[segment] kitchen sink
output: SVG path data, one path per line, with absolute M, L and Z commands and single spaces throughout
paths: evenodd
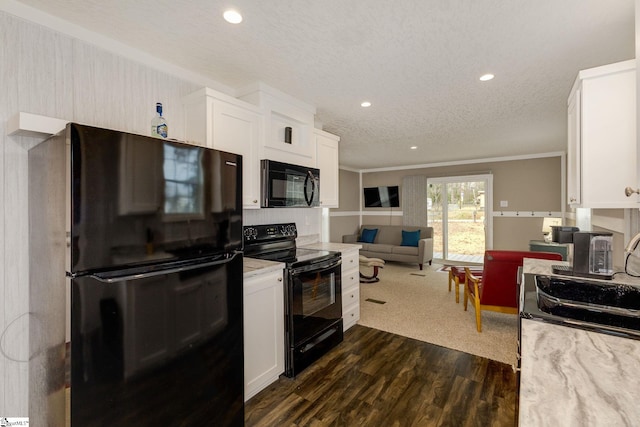
M 574 320 L 640 331 L 640 287 L 627 284 L 576 279 L 570 279 L 547 276 L 536 276 L 536 295 L 538 307 L 542 312 Z

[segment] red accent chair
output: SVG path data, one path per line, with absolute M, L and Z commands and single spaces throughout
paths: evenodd
M 562 261 L 562 255 L 558 253 L 544 252 L 514 251 L 498 250 L 487 250 L 484 256 L 484 264 L 481 278 L 475 275 L 466 267 L 466 283 L 464 297 L 464 310 L 467 311 L 467 302 L 470 297 L 475 307 L 477 331 L 481 333 L 481 310 L 487 310 L 514 314 L 518 314 L 518 267 L 522 267 L 524 258 L 548 259 Z

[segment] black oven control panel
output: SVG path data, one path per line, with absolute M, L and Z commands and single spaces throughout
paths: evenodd
M 243 230 L 244 242 L 265 242 L 277 240 L 294 240 L 297 236 L 297 229 L 295 223 L 284 223 L 282 224 L 259 225 L 251 226 L 244 226 Z

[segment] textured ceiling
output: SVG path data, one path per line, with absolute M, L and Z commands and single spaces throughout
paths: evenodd
M 256 0 L 21 0 L 20 2 L 148 52 L 238 90 L 258 80 L 317 107 L 317 119 L 327 131 L 340 135 L 341 165 L 362 169 L 541 153 L 566 150 L 566 99 L 578 70 L 634 58 L 634 0 Z M 222 21 L 222 11 L 231 5 L 243 13 L 244 23 L 234 26 Z M 497 76 L 493 81 L 479 82 L 479 76 L 489 71 Z M 365 99 L 374 104 L 366 110 L 358 105 Z M 419 150 L 408 150 L 414 144 Z

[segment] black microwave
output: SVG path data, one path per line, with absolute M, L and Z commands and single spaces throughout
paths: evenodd
M 319 206 L 319 184 L 320 172 L 318 169 L 268 160 L 261 160 L 261 207 L 265 208 L 276 207 L 315 207 Z

